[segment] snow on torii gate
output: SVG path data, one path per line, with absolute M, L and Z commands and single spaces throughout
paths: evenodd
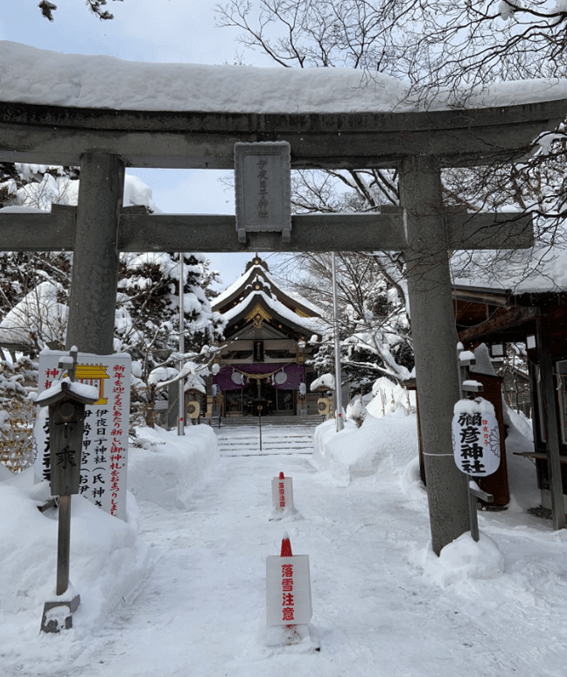
M 78 208 L 53 206 L 51 214 L 0 213 L 0 250 L 74 250 L 67 344 L 87 353 L 106 354 L 112 352 L 119 251 L 237 252 L 242 251 L 343 251 L 404 250 L 406 258 L 423 445 L 433 546 L 436 552 L 469 529 L 466 481 L 454 463 L 451 442 L 452 407 L 460 396 L 457 368 L 457 342 L 448 259 L 448 250 L 528 247 L 532 240 L 531 219 L 512 215 L 451 213 L 442 203 L 440 168 L 507 163 L 524 155 L 541 132 L 555 128 L 567 111 L 566 99 L 506 107 L 394 113 L 308 113 L 304 114 L 128 111 L 0 102 L 0 161 L 81 166 Z M 235 142 L 287 141 L 290 145 L 292 169 L 319 168 L 340 169 L 399 168 L 402 209 L 375 214 L 294 215 L 290 242 L 283 245 L 280 233 L 247 233 L 247 243 L 239 243 L 233 215 L 148 215 L 143 208 L 121 208 L 125 167 L 232 169 Z

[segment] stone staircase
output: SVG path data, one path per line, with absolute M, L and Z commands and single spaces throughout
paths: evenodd
M 270 417 L 268 424 L 267 419 L 262 420 L 261 431 L 257 418 L 237 419 L 224 419 L 220 428 L 215 429 L 221 456 L 253 456 L 278 455 L 311 454 L 313 450 L 313 434 L 317 425 L 322 421 L 322 417 L 318 416 L 305 419 L 293 418 L 293 422 L 278 420 L 285 417 Z
M 313 415 L 302 417 L 296 416 L 275 415 L 271 416 L 262 417 L 262 427 L 275 426 L 310 427 L 315 427 L 324 421 L 326 417 L 319 415 Z M 244 416 L 232 417 L 228 416 L 221 419 L 221 427 L 250 427 L 259 428 L 258 416 Z

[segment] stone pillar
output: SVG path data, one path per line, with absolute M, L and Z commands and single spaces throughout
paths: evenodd
M 416 368 L 416 379 L 420 412 L 420 424 L 429 506 L 433 550 L 438 554 L 443 547 L 470 529 L 465 475 L 458 470 L 453 457 L 451 427 L 454 403 L 460 398 L 457 361 L 457 335 L 453 306 L 440 172 L 434 158 L 413 156 L 402 161 L 400 168 L 401 203 L 405 211 L 407 242 L 406 256 L 407 277 Z
M 84 154 L 81 159 L 81 170 L 72 274 L 72 280 L 67 338 L 67 349 L 74 345 L 82 352 L 110 355 L 113 351 L 113 342 L 119 257 L 117 249 L 117 235 L 120 209 L 122 205 L 124 181 L 124 165 L 121 159 L 106 153 L 92 151 Z

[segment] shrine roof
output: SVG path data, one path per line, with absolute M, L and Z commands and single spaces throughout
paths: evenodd
M 474 290 L 480 293 L 502 296 L 518 296 L 524 294 L 543 294 L 567 292 L 567 249 L 558 246 L 550 247 L 539 244 L 531 248 L 504 253 L 495 251 L 457 252 L 451 259 L 454 287 L 462 293 Z
M 254 264 L 239 278 L 222 293 L 213 300 L 211 306 L 214 311 L 221 312 L 225 315 L 232 309 L 227 306 L 236 301 L 245 291 L 247 286 L 252 286 L 257 278 L 263 278 L 268 284 L 270 289 L 279 301 L 285 305 L 301 311 L 301 313 L 310 317 L 321 316 L 321 311 L 316 306 L 297 294 L 282 290 L 270 273 L 262 265 Z
M 227 326 L 243 319 L 247 314 L 251 313 L 259 303 L 269 315 L 291 329 L 296 333 L 305 335 L 307 339 L 314 334 L 321 334 L 325 329 L 323 322 L 319 318 L 309 317 L 301 317 L 292 311 L 280 302 L 267 296 L 263 291 L 259 291 L 250 294 L 238 304 L 223 314 L 227 321 Z

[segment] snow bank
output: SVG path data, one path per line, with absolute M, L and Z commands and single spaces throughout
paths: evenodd
M 58 530 L 57 510 L 53 508 L 43 513 L 36 509 L 50 497 L 48 483 L 33 484 L 33 470 L 29 469 L 0 484 L 0 556 L 4 586 L 0 616 L 0 624 L 8 636 L 23 633 L 29 634 L 29 643 L 35 642 L 39 630 L 44 602 L 55 600 L 57 536 Z M 128 495 L 126 522 L 111 516 L 80 496 L 72 496 L 70 579 L 74 588 L 81 598 L 81 603 L 73 618 L 74 628 L 79 632 L 87 632 L 102 624 L 115 607 L 134 592 L 148 571 L 149 565 L 149 548 L 138 541 L 139 518 L 135 499 Z M 11 646 L 9 641 L 4 640 L 4 647 Z
M 336 433 L 334 420 L 326 421 L 316 429 L 314 437 L 314 461 L 319 470 L 329 472 L 337 480 L 348 483 L 353 479 L 375 474 L 384 461 L 389 460 L 395 473 L 402 474 L 407 466 L 417 455 L 417 421 L 415 415 L 405 416 L 403 412 L 396 413 L 379 419 L 368 416 L 361 427 L 357 428 L 354 422 L 346 419 L 344 431 Z
M 196 484 L 203 479 L 218 462 L 219 455 L 217 439 L 211 426 L 199 425 L 186 427 L 184 438 L 179 436 L 176 431 L 167 431 L 161 428 L 140 428 L 137 432 L 142 448 L 130 447 L 128 466 L 128 488 L 139 501 L 150 501 L 166 508 L 185 508 L 187 500 Z

